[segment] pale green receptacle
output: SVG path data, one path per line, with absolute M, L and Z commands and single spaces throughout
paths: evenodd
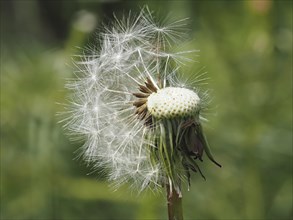
M 195 115 L 198 111 L 200 107 L 200 99 L 197 94 L 193 91 L 185 88 L 171 87 L 166 88 L 162 89 L 155 93 L 153 93 L 148 97 L 147 106 L 149 112 L 156 118 L 175 118 L 182 117 L 191 116 Z

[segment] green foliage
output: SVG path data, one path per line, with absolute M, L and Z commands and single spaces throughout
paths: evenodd
M 1 219 L 151 219 L 166 218 L 167 214 L 165 193 L 156 195 L 148 192 L 138 196 L 128 190 L 126 186 L 114 193 L 104 180 L 103 175 L 96 172 L 92 174 L 90 168 L 79 160 L 73 160 L 78 154 L 73 153 L 82 143 L 74 144 L 65 135 L 56 113 L 62 111 L 66 96 L 64 89 L 65 78 L 73 76 L 73 67 L 70 56 L 79 53 L 74 47 L 82 47 L 95 36 L 91 35 L 104 16 L 131 9 L 136 10 L 145 3 L 164 17 L 168 10 L 170 18 L 189 17 L 192 41 L 181 47 L 200 49 L 197 59 L 201 63 L 191 63 L 191 67 L 182 68 L 186 74 L 192 74 L 204 65 L 210 79 L 207 87 L 212 89 L 213 104 L 208 115 L 209 123 L 204 125 L 215 159 L 224 166 L 220 169 L 207 161 L 199 165 L 207 178 L 206 182 L 198 175 L 193 176 L 190 191 L 183 191 L 183 210 L 186 219 L 292 219 L 292 11 L 292 3 L 287 1 L 171 1 L 167 5 L 162 1 L 156 1 L 101 3 L 74 1 L 48 1 L 46 9 L 59 7 L 55 14 L 44 14 L 45 3 L 34 1 L 9 1 L 1 3 L 1 175 Z M 25 13 L 24 7 L 29 10 Z

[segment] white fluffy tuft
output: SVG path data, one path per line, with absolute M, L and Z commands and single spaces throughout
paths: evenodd
M 148 77 L 158 88 L 157 82 L 159 77 L 163 87 L 171 86 L 177 83 L 175 76 L 182 62 L 186 60 L 183 55 L 193 51 L 188 51 L 177 53 L 170 52 L 170 47 L 178 42 L 186 21 L 182 20 L 166 25 L 157 25 L 154 21 L 152 13 L 145 7 L 137 16 L 131 15 L 120 20 L 116 19 L 110 28 L 105 27 L 104 32 L 100 34 L 100 48 L 90 50 L 92 54 L 82 55 L 76 63 L 78 69 L 75 80 L 71 80 L 67 86 L 73 93 L 68 111 L 68 116 L 65 121 L 65 127 L 74 135 L 81 135 L 85 140 L 82 153 L 85 160 L 91 163 L 98 169 L 105 168 L 109 178 L 117 187 L 126 182 L 132 182 L 140 191 L 149 186 L 159 186 L 159 183 L 164 181 L 159 164 L 153 164 L 149 158 L 149 150 L 154 144 L 151 131 L 146 128 L 143 122 L 137 118 L 133 104 L 135 97 L 131 94 L 138 90 L 138 85 L 144 84 Z

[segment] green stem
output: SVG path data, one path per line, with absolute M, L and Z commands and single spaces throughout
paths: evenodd
M 166 185 L 167 191 L 168 210 L 168 214 L 169 220 L 183 220 L 182 202 L 182 197 L 178 194 L 174 188 L 172 188 L 172 192 L 170 192 L 170 186 L 168 185 Z

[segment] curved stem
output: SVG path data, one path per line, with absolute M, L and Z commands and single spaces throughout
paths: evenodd
M 171 192 L 170 189 L 170 185 L 166 185 L 167 192 L 168 210 L 168 214 L 169 220 L 183 220 L 182 200 L 182 196 L 178 194 L 174 188 L 173 187 Z

